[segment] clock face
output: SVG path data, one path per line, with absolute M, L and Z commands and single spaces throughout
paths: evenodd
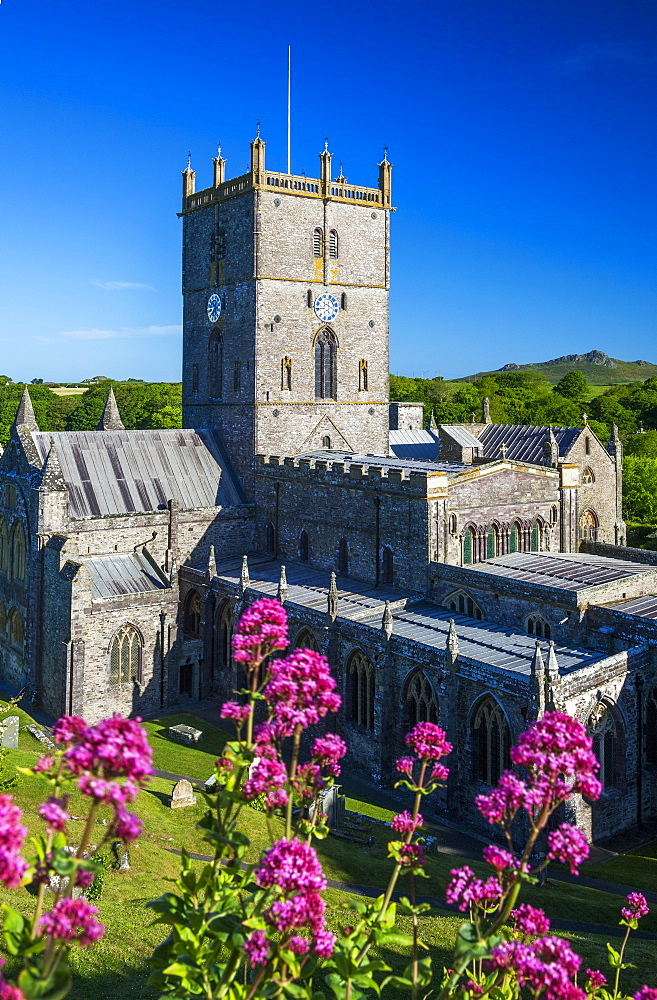
M 214 293 L 209 297 L 206 310 L 208 318 L 212 323 L 216 323 L 220 317 L 222 308 L 220 296 Z
M 339 304 L 335 297 L 327 293 L 324 293 L 316 299 L 314 306 L 314 312 L 318 319 L 323 322 L 330 322 L 336 317 L 339 311 Z

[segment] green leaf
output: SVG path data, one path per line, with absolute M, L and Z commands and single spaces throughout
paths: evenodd
M 621 957 L 619 952 L 615 950 L 609 942 L 607 942 L 607 947 L 609 958 L 609 963 L 612 968 L 619 968 L 621 965 Z
M 62 1000 L 70 991 L 72 984 L 71 974 L 67 964 L 62 962 L 50 976 L 44 979 L 36 975 L 28 969 L 23 969 L 18 978 L 18 985 L 22 990 L 27 1000 Z

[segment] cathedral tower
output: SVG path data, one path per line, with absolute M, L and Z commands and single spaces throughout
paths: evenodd
M 233 464 L 251 495 L 255 454 L 291 455 L 324 448 L 388 455 L 388 336 L 389 226 L 391 206 L 391 165 L 384 154 L 377 188 L 354 186 L 341 174 L 333 181 L 332 156 L 326 142 L 317 179 L 268 171 L 265 162 L 266 145 L 258 135 L 251 145 L 251 171 L 228 181 L 220 151 L 214 161 L 214 186 L 196 193 L 194 172 L 189 164 L 183 174 L 183 422 L 186 427 L 217 428 Z

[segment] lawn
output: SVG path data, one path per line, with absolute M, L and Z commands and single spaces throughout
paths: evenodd
M 585 873 L 591 877 L 605 879 L 627 885 L 636 886 L 643 890 L 657 892 L 657 840 L 653 842 L 618 856 L 606 862 L 595 865 L 586 866 Z
M 153 763 L 156 768 L 202 780 L 206 780 L 213 773 L 216 759 L 221 756 L 226 741 L 232 738 L 230 734 L 207 722 L 187 713 L 173 714 L 162 718 L 142 722 L 149 734 L 149 741 L 153 750 Z M 168 727 L 183 724 L 202 730 L 203 734 L 198 743 L 191 746 L 181 745 L 168 737 Z

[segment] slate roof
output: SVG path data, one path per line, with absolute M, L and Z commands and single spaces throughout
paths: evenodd
M 144 553 L 112 553 L 107 555 L 90 557 L 82 560 L 91 575 L 92 595 L 94 599 L 116 597 L 139 594 L 170 588 L 170 583 L 155 564 Z
M 440 448 L 440 442 L 438 436 L 429 430 L 390 430 L 389 435 L 390 450 L 395 457 L 414 460 L 433 461 L 438 459 Z
M 521 582 L 575 592 L 645 574 L 656 574 L 657 566 L 583 553 L 548 553 L 518 552 L 493 558 L 465 567 L 468 571 L 505 578 Z
M 430 474 L 437 472 L 444 472 L 448 474 L 456 474 L 472 468 L 466 464 L 451 462 L 430 461 L 364 454 L 334 450 L 319 450 L 294 456 L 298 459 L 307 459 L 343 463 L 348 467 L 351 463 L 367 466 L 381 467 L 385 469 L 402 469 Z
M 624 613 L 650 619 L 657 619 L 657 593 L 625 601 L 610 605 L 606 605 L 607 608 Z
M 455 442 L 464 447 L 473 448 L 481 450 L 481 441 L 463 425 L 442 425 L 443 431 L 451 437 Z
M 543 464 L 543 445 L 549 433 L 549 426 L 534 426 L 495 424 L 490 423 L 483 428 L 479 437 L 479 444 L 483 445 L 485 457 L 494 459 L 499 457 L 501 443 L 505 443 L 507 447 L 506 457 L 513 460 L 531 463 Z M 552 431 L 559 447 L 559 456 L 565 457 L 581 432 L 581 428 L 558 428 L 553 427 Z
M 239 482 L 231 471 L 217 435 L 212 430 L 165 429 L 161 430 L 136 430 L 33 432 L 32 436 L 42 463 L 46 460 L 52 439 L 70 496 L 71 514 L 77 518 L 150 511 L 166 508 L 168 499 L 176 499 L 183 510 L 191 510 L 217 506 L 234 506 L 246 502 Z

